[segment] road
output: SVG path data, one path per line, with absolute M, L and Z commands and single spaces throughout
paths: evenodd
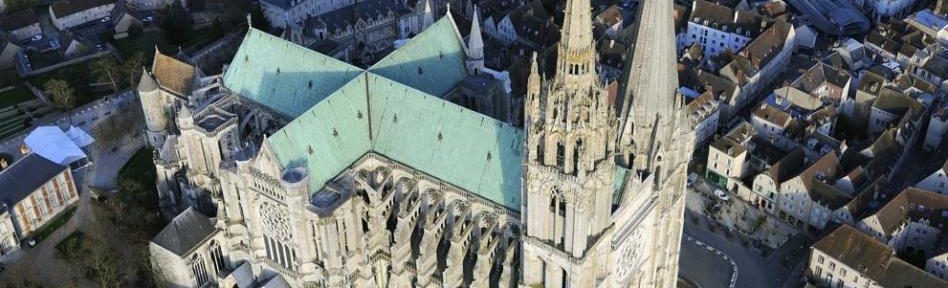
M 709 247 L 691 236 L 686 234 L 682 240 L 681 245 L 681 255 L 679 271 L 682 277 L 692 281 L 702 287 L 729 287 L 731 279 L 735 272 L 729 258 L 725 258 L 720 251 Z
M 709 220 L 701 216 L 696 224 L 691 220 L 694 214 L 687 210 L 684 228 L 685 239 L 682 240 L 682 250 L 680 259 L 682 275 L 694 281 L 702 287 L 723 287 L 720 277 L 712 274 L 729 273 L 730 268 L 722 268 L 720 257 L 707 258 L 706 252 L 696 248 L 703 248 L 688 240 L 688 236 L 721 251 L 736 263 L 739 271 L 736 286 L 740 288 L 773 287 L 779 287 L 785 284 L 790 278 L 790 267 L 784 265 L 784 259 L 789 259 L 788 265 L 796 265 L 806 258 L 807 239 L 801 236 L 792 238 L 784 245 L 766 258 L 756 252 L 717 233 L 711 232 L 708 228 Z M 707 263 L 688 263 L 690 262 L 709 262 Z

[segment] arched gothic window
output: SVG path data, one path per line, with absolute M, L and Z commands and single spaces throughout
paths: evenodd
M 227 270 L 226 263 L 223 257 L 221 245 L 215 240 L 210 243 L 209 248 L 210 257 L 214 264 L 215 272 L 219 274 Z
M 192 256 L 191 262 L 191 266 L 192 272 L 195 278 L 196 283 L 198 287 L 204 286 L 209 280 L 205 263 L 203 257 L 201 257 L 199 253 Z

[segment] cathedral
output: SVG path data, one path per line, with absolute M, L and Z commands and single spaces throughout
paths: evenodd
M 617 93 L 600 82 L 589 0 L 567 0 L 554 71 L 533 57 L 523 109 L 524 128 L 518 128 L 482 109 L 498 100 L 466 92 L 463 101 L 454 98 L 467 82 L 483 78 L 483 43 L 476 23 L 467 39 L 462 37 L 450 13 L 435 21 L 390 54 L 364 69 L 251 28 L 222 75 L 206 75 L 193 65 L 157 52 L 151 69 L 143 74 L 138 90 L 145 115 L 147 142 L 153 147 L 161 209 L 174 218 L 149 244 L 158 280 L 170 287 L 676 287 L 682 226 L 686 170 L 694 139 L 677 85 L 674 53 L 655 53 L 675 45 L 672 0 L 643 0 L 634 48 Z

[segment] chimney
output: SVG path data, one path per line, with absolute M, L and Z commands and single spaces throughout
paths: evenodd
M 24 156 L 30 153 L 31 151 L 31 149 L 25 144 L 21 144 L 19 149 L 22 156 L 23 154 Z
M 8 167 L 8 163 L 6 159 L 4 158 L 0 158 L 0 170 L 3 170 L 7 168 Z

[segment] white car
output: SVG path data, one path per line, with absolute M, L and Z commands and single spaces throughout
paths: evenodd
M 111 21 L 111 17 L 109 16 L 107 16 L 101 19 L 102 24 L 103 23 L 105 23 Z
M 696 173 L 693 172 L 689 174 L 687 178 L 687 186 L 693 186 L 694 184 L 697 180 L 698 176 Z
M 43 35 L 42 34 L 38 34 L 34 36 L 30 39 L 33 41 L 39 41 L 43 39 Z
M 714 192 L 714 195 L 723 201 L 728 201 L 729 199 L 729 198 L 725 191 L 724 191 L 720 189 L 716 189 Z

